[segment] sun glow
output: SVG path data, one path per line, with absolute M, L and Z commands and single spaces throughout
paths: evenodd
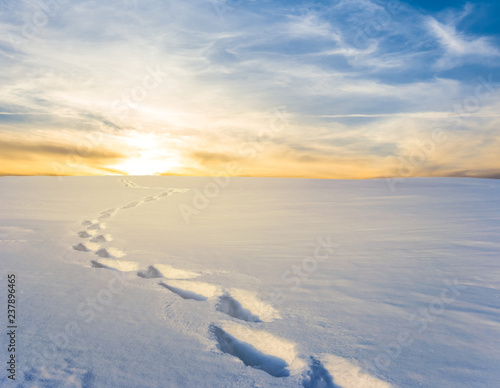
M 155 175 L 172 171 L 178 164 L 176 160 L 172 154 L 166 151 L 166 146 L 162 144 L 161 139 L 155 134 L 147 133 L 147 134 L 135 132 L 127 137 L 128 146 L 130 146 L 134 155 L 119 164 L 112 166 L 115 169 L 123 172 L 128 175 Z

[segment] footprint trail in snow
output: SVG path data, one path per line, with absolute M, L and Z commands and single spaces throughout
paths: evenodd
M 85 220 L 80 224 L 86 228 L 76 234 L 83 239 L 89 239 L 88 242 L 80 243 L 73 246 L 73 249 L 82 252 L 89 252 L 93 251 L 96 255 L 102 258 L 117 258 L 122 257 L 126 254 L 118 249 L 112 247 L 108 248 L 100 247 L 99 243 L 106 243 L 113 240 L 112 235 L 102 233 L 106 229 L 106 225 L 103 221 L 111 218 L 121 211 L 128 210 L 147 203 L 155 201 L 176 193 L 182 193 L 190 190 L 187 189 L 171 188 L 156 188 L 139 186 L 128 178 L 120 179 L 127 187 L 135 188 L 160 189 L 164 191 L 157 195 L 150 195 L 138 201 L 131 202 L 119 208 L 112 208 L 102 211 L 95 219 L 89 220 Z M 95 267 L 94 262 L 90 263 Z
M 101 246 L 113 240 L 112 235 L 104 232 L 106 225 L 102 220 L 109 220 L 119 212 L 133 209 L 175 194 L 189 191 L 189 189 L 170 189 L 138 186 L 131 178 L 124 178 L 120 180 L 127 187 L 135 189 L 160 189 L 164 191 L 157 195 L 150 195 L 140 200 L 131 202 L 121 207 L 104 210 L 94 219 L 85 220 L 80 224 L 86 228 L 76 234 L 84 241 L 73 246 L 74 250 L 86 253 L 93 252 L 97 257 L 89 262 L 92 268 L 124 272 L 135 272 L 138 277 L 146 281 L 157 280 L 158 288 L 173 294 L 184 303 L 206 303 L 213 301 L 214 310 L 222 315 L 221 321 L 216 323 L 212 322 L 207 323 L 207 334 L 212 340 L 219 352 L 239 359 L 245 366 L 260 370 L 275 378 L 285 378 L 297 375 L 302 388 L 340 388 L 334 382 L 334 377 L 319 358 L 314 356 L 304 357 L 298 354 L 296 344 L 264 330 L 266 324 L 282 317 L 274 307 L 263 301 L 253 292 L 236 288 L 226 289 L 220 285 L 192 280 L 208 273 L 198 272 L 176 268 L 166 264 L 152 264 L 145 268 L 140 268 L 140 263 L 120 259 L 127 254 L 118 248 Z M 360 383 L 379 388 L 390 388 L 389 384 L 361 372 L 360 368 L 352 365 L 348 361 L 332 355 L 324 355 L 323 359 L 333 365 L 335 370 L 347 370 L 349 374 L 357 373 Z

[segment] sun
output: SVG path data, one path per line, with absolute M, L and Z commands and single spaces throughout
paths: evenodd
M 149 133 L 138 133 L 136 132 L 128 136 L 126 140 L 131 149 L 134 156 L 127 159 L 121 163 L 111 167 L 128 175 L 156 175 L 167 172 L 172 172 L 178 165 L 173 155 L 165 149 L 168 148 L 162 144 L 161 138 L 158 135 Z
M 161 165 L 157 159 L 150 159 L 141 156 L 141 157 L 127 159 L 126 161 L 118 165 L 113 166 L 115 169 L 122 171 L 128 175 L 155 175 L 160 173 L 168 169 Z

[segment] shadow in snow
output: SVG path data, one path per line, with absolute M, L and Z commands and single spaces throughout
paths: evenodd
M 238 358 L 246 365 L 266 372 L 272 376 L 277 377 L 285 377 L 289 376 L 288 365 L 283 359 L 263 353 L 250 344 L 239 340 L 217 326 L 211 325 L 210 330 L 213 334 L 217 342 L 219 349 L 223 352 L 229 354 Z
M 90 262 L 92 266 L 92 267 L 96 268 L 100 268 L 113 270 L 117 270 L 117 269 L 103 264 L 98 262 L 94 260 L 91 260 Z
M 260 318 L 247 309 L 242 307 L 241 303 L 228 294 L 220 295 L 216 308 L 217 310 L 226 314 L 234 318 L 250 322 L 261 322 Z
M 137 272 L 137 276 L 144 278 L 162 278 L 163 276 L 161 272 L 153 266 L 147 266 L 149 267 L 145 270 L 147 271 L 141 271 Z
M 304 378 L 302 382 L 303 388 L 342 388 L 334 384 L 333 378 L 329 372 L 324 367 L 320 361 L 311 356 L 310 369 L 306 373 Z
M 169 285 L 163 282 L 159 282 L 159 285 L 169 290 L 184 299 L 190 299 L 198 301 L 206 301 L 208 298 L 202 295 L 190 291 L 175 287 Z

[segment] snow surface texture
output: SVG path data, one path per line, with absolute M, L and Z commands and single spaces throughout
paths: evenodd
M 0 385 L 26 387 L 226 387 L 495 387 L 500 379 L 499 278 L 500 226 L 499 181 L 468 179 L 408 179 L 393 192 L 384 180 L 360 181 L 328 181 L 236 178 L 224 181 L 207 178 L 153 177 L 120 178 L 112 177 L 6 177 L 0 179 L 2 222 L 0 226 L 1 274 L 17 274 L 19 297 L 19 327 L 17 381 L 11 384 L 4 369 L 0 373 Z M 2 353 L 7 360 L 6 339 L 2 335 Z

